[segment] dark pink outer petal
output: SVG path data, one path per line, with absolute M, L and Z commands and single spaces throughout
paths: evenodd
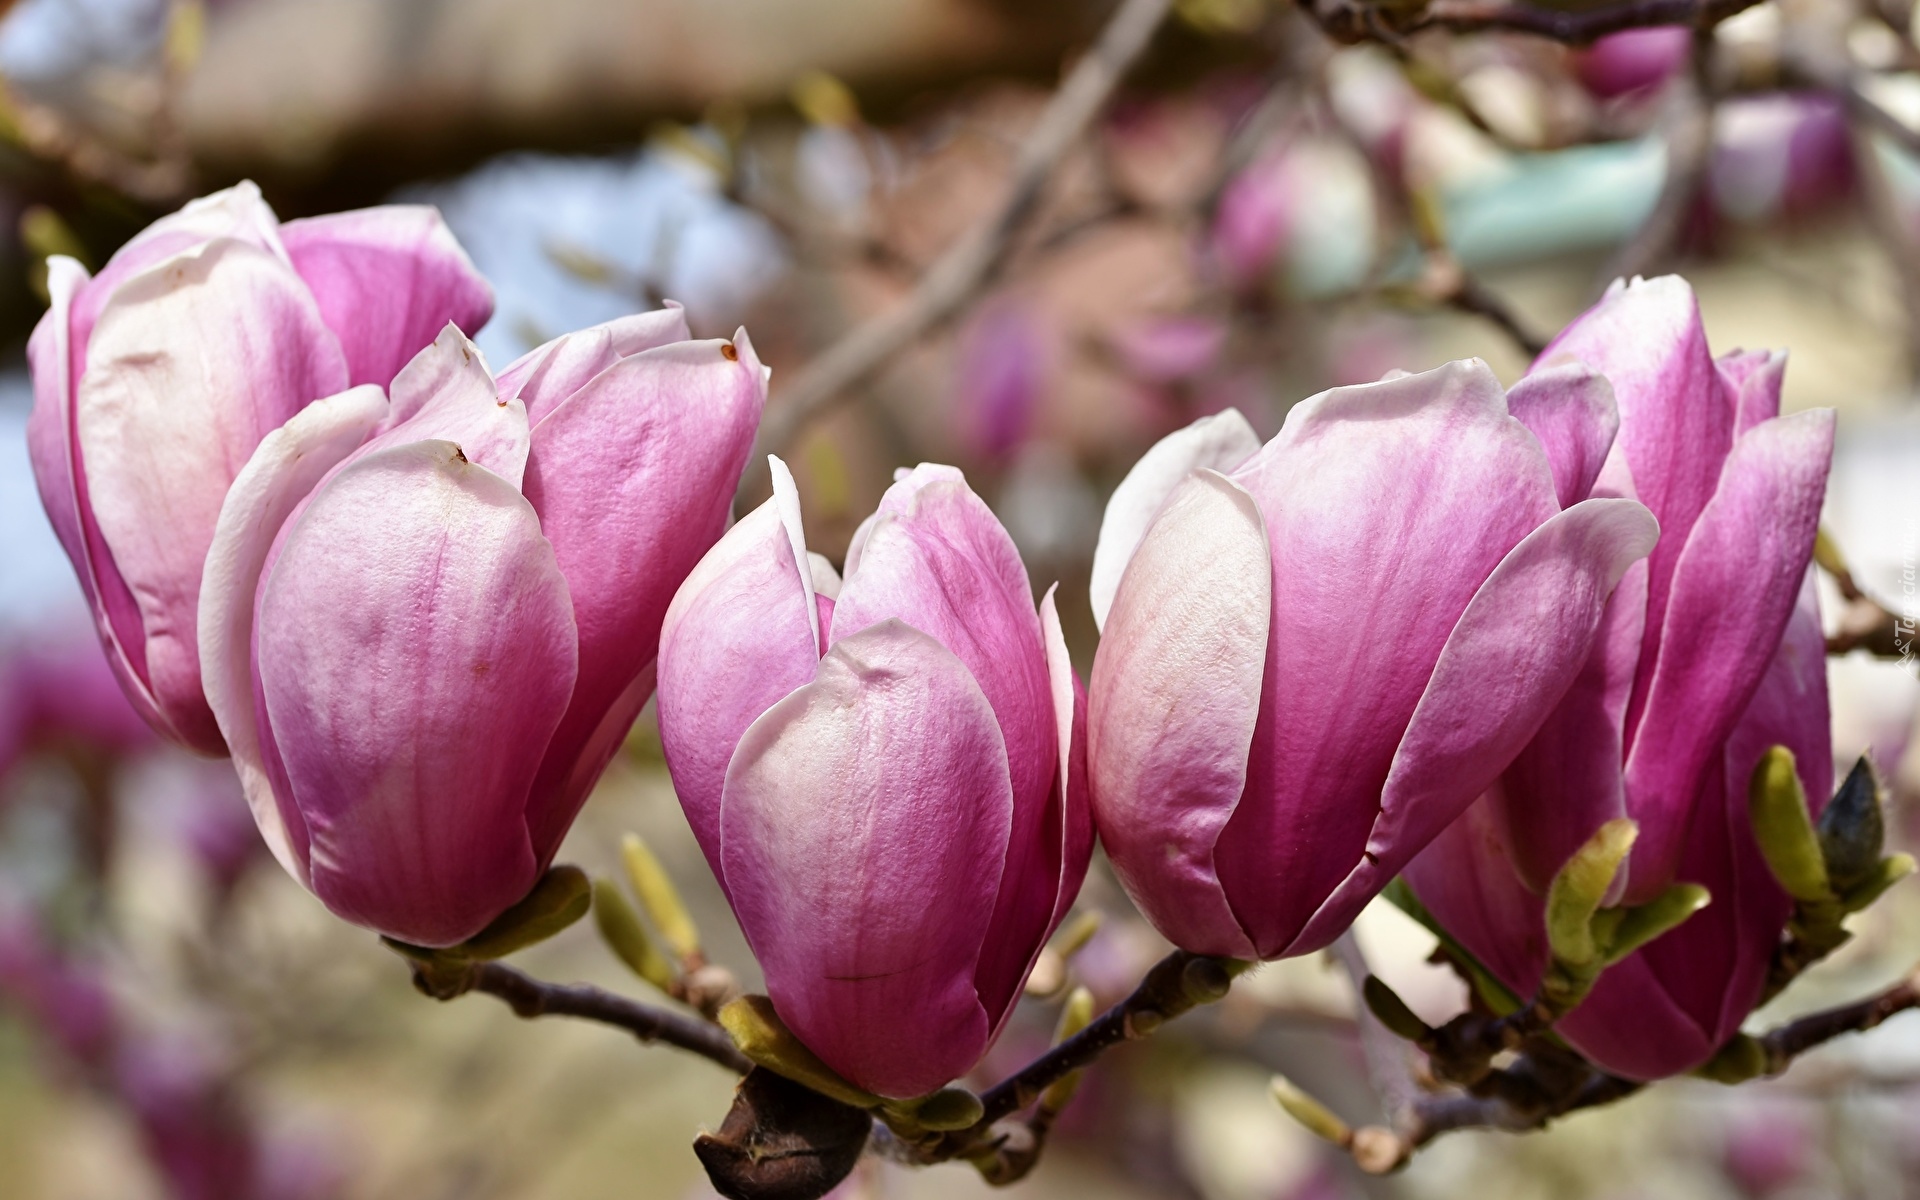
M 1394 759 L 1381 796 L 1381 810 L 1362 859 L 1285 952 L 1300 954 L 1329 945 L 1400 870 L 1498 778 L 1529 740 L 1587 662 L 1610 593 L 1631 564 L 1646 557 L 1659 533 L 1650 512 L 1635 502 L 1618 498 L 1586 500 L 1547 521 L 1511 551 L 1477 592 L 1448 639 Z
M 525 804 L 538 767 L 573 689 L 578 653 L 566 586 L 530 505 L 504 479 L 462 459 L 452 443 L 423 441 L 364 458 L 333 477 L 299 516 L 261 589 L 256 636 L 259 684 L 292 795 L 310 833 L 309 870 L 312 889 L 338 915 L 409 942 L 439 947 L 466 939 L 527 893 L 543 867 L 529 840 Z
M 1644 642 L 1627 724 L 1629 744 L 1636 733 L 1657 657 L 1673 572 L 1696 521 L 1720 482 L 1721 467 L 1733 445 L 1737 400 L 1710 353 L 1694 292 L 1680 276 L 1616 283 L 1598 305 L 1568 326 L 1540 357 L 1539 367 L 1574 358 L 1608 377 L 1620 412 L 1620 444 L 1641 499 L 1660 522 L 1662 537 L 1649 562 L 1648 638 Z
M 387 413 L 388 405 L 379 388 L 367 385 L 313 402 L 264 439 L 230 487 L 205 561 L 198 614 L 198 638 L 203 689 L 230 752 L 244 795 L 267 844 L 284 867 L 303 884 L 307 882 L 307 827 L 290 794 L 278 787 L 268 769 L 262 729 L 256 717 L 256 674 L 253 659 L 254 620 L 260 580 L 281 529 L 327 473 L 354 451 Z
M 493 312 L 493 290 L 475 268 L 434 207 L 418 205 L 390 205 L 287 222 L 279 234 L 294 267 L 312 291 L 326 324 L 336 333 L 345 352 L 351 383 L 387 385 L 398 371 L 450 321 L 471 335 L 484 325 Z
M 1538 369 L 1516 383 L 1507 396 L 1509 412 L 1539 438 L 1552 468 L 1558 500 L 1563 509 L 1589 497 L 1615 439 L 1620 421 L 1611 386 L 1604 377 L 1577 361 Z
M 716 877 L 721 878 L 720 813 L 727 768 L 742 735 L 775 702 L 813 679 L 819 659 L 818 639 L 807 617 L 808 590 L 775 501 L 770 498 L 726 533 L 682 584 L 664 618 L 659 654 L 658 715 L 662 745 L 679 801 Z
M 1675 570 L 1655 677 L 1646 691 L 1645 716 L 1627 754 L 1628 813 L 1640 824 L 1627 891 L 1629 902 L 1648 900 L 1673 880 L 1695 797 L 1701 793 L 1703 777 L 1767 669 L 1795 603 L 1811 552 L 1831 457 L 1834 414 L 1818 410 L 1761 423 L 1742 437 L 1727 460 L 1721 487 L 1701 516 Z
M 1285 948 L 1363 859 L 1396 752 L 1451 631 L 1482 584 L 1524 536 L 1558 511 L 1550 467 L 1536 437 L 1507 414 L 1504 391 L 1483 362 L 1471 361 L 1375 384 L 1335 389 L 1296 406 L 1279 436 L 1233 476 L 1259 503 L 1272 550 L 1272 610 L 1259 717 L 1248 758 L 1246 793 L 1215 848 L 1215 865 L 1235 912 L 1264 957 Z
M 733 904 L 783 1021 L 832 1068 L 860 1087 L 895 1098 L 922 1095 L 969 1071 L 990 1042 L 991 1026 L 972 981 L 1001 879 L 1013 814 L 1005 751 L 991 707 L 964 664 L 931 638 L 893 620 L 837 642 L 821 661 L 817 678 L 776 704 L 747 731 L 728 770 L 722 814 L 722 859 Z
M 89 508 L 86 480 L 73 423 L 72 359 L 69 336 L 70 312 L 74 298 L 87 282 L 86 270 L 73 259 L 55 255 L 48 260 L 49 310 L 36 325 L 28 347 L 35 401 L 26 429 L 30 460 L 45 512 L 70 560 L 93 615 L 95 629 L 112 672 L 131 703 L 152 728 L 176 742 L 184 740 L 158 706 L 145 680 L 145 648 L 138 608 L 106 549 Z
M 580 675 L 571 704 L 544 764 L 529 817 L 536 855 L 547 862 L 645 700 L 634 685 L 656 660 L 662 620 L 675 591 L 725 529 L 734 494 L 766 399 L 766 375 L 742 330 L 732 342 L 681 342 L 623 358 L 554 410 L 534 428 L 524 487 L 567 580 L 580 637 Z
M 941 477 L 924 467 L 889 489 L 835 600 L 828 646 L 888 619 L 898 619 L 942 644 L 965 664 L 992 706 L 1005 744 L 1014 800 L 1014 817 L 1003 888 L 995 910 L 994 933 L 982 965 L 982 993 L 989 1012 L 996 1017 L 1017 990 L 1032 936 L 1044 926 L 1058 889 L 1058 860 L 1049 856 L 1049 825 L 1058 830 L 1058 809 L 1048 818 L 1058 770 L 1058 737 L 1045 644 L 1026 572 L 1010 537 L 986 504 L 959 478 Z
M 1562 865 L 1605 821 L 1626 815 L 1622 732 L 1625 709 L 1639 652 L 1646 599 L 1645 561 L 1631 566 L 1609 597 L 1592 652 L 1568 692 L 1503 776 L 1496 795 L 1487 803 L 1508 845 L 1514 868 L 1527 887 L 1542 894 Z M 1624 871 L 1616 886 L 1624 889 Z
M 122 283 L 100 315 L 87 350 L 87 367 L 76 391 L 75 426 L 88 486 L 91 513 L 138 607 L 145 644 L 144 676 L 159 707 L 186 744 L 207 754 L 225 751 L 201 690 L 195 617 L 202 566 L 228 486 L 262 439 L 312 400 L 342 390 L 345 372 L 337 341 L 322 323 L 305 286 L 276 256 L 250 243 L 222 238 L 183 252 Z
M 1216 845 L 1245 789 L 1248 751 L 1261 701 L 1262 671 L 1271 612 L 1267 538 L 1258 508 L 1244 488 L 1204 468 L 1177 485 L 1130 560 L 1119 585 L 1094 662 L 1089 692 L 1087 744 L 1092 811 L 1099 835 L 1129 896 L 1162 934 L 1185 950 L 1251 958 L 1255 947 L 1226 900 L 1214 863 Z

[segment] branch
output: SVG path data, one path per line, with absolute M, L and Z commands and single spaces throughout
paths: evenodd
M 1574 12 L 1491 0 L 1436 0 L 1423 6 L 1397 9 L 1360 0 L 1312 0 L 1303 6 L 1330 36 L 1347 43 L 1391 40 L 1423 29 L 1439 28 L 1458 33 L 1501 31 L 1528 34 L 1567 44 L 1585 44 L 1612 33 L 1635 28 L 1676 24 L 1707 28 L 1756 4 L 1760 0 L 1633 0 Z
M 1673 248 L 1706 181 L 1712 148 L 1713 95 L 1708 77 L 1712 38 L 1710 27 L 1696 29 L 1690 74 L 1684 85 L 1676 87 L 1665 124 L 1666 175 L 1654 206 L 1639 230 L 1608 259 L 1598 281 L 1603 288 L 1616 280 L 1645 274 Z
M 1916 971 L 1886 991 L 1862 1001 L 1802 1017 L 1756 1039 L 1765 1053 L 1766 1075 L 1777 1075 L 1786 1069 L 1796 1057 L 1819 1045 L 1845 1034 L 1870 1030 L 1898 1013 L 1920 1006 L 1920 971 Z
M 1173 0 L 1124 0 L 1090 51 L 1076 63 L 1019 149 L 1009 189 L 999 206 L 929 267 L 916 290 L 901 304 L 853 329 L 799 371 L 763 424 L 758 445 L 764 450 L 783 451 L 813 418 L 839 402 L 899 352 L 959 311 L 1004 265 L 1018 231 L 1035 209 L 1043 190 L 1062 160 L 1106 104 L 1124 76 L 1145 50 Z M 742 490 L 758 486 L 764 477 L 764 455 L 755 454 Z
M 982 1095 L 983 1114 L 972 1126 L 947 1135 L 923 1151 L 924 1161 L 941 1161 L 966 1154 L 993 1135 L 993 1125 L 1036 1102 L 1048 1086 L 1089 1065 L 1114 1045 L 1146 1037 L 1169 1020 L 1201 1004 L 1215 1002 L 1228 992 L 1232 976 L 1252 964 L 1175 950 L 1151 968 L 1134 992 L 1099 1016 L 1080 1033 L 1064 1041 Z
M 543 982 L 496 961 L 474 963 L 470 976 L 457 991 L 431 982 L 416 964 L 415 986 L 433 998 L 447 1000 L 466 991 L 484 992 L 503 1000 L 518 1016 L 528 1019 L 550 1015 L 579 1017 L 624 1029 L 644 1043 L 665 1043 L 696 1054 L 741 1075 L 751 1066 L 720 1027 L 657 1008 L 590 985 L 565 985 Z

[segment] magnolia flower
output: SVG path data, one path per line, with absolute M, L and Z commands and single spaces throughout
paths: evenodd
M 1039 951 L 1071 905 L 1087 868 L 1092 841 L 1075 728 L 1080 703 L 1050 589 L 1036 611 L 1025 570 L 1008 534 L 954 468 L 927 465 L 903 473 L 852 539 L 843 584 L 823 558 L 806 553 L 797 495 L 784 465 L 773 460 L 774 497 L 733 527 L 686 581 L 669 610 L 661 643 L 659 718 L 666 759 L 687 817 L 763 968 L 770 997 L 785 1024 L 846 1080 L 883 1096 L 926 1094 L 969 1070 L 999 1034 Z
M 1301 954 L 1329 944 L 1380 889 L 1507 766 L 1585 662 L 1608 594 L 1657 536 L 1652 516 L 1633 500 L 1586 497 L 1616 427 L 1607 386 L 1589 373 L 1544 377 L 1507 394 L 1477 359 L 1369 385 L 1334 389 L 1296 405 L 1278 436 L 1262 448 L 1238 412 L 1228 411 L 1171 435 L 1143 457 L 1112 497 L 1094 561 L 1092 606 L 1104 629 L 1090 684 L 1088 754 L 1095 821 L 1124 886 L 1163 935 L 1193 952 L 1263 958 Z
M 766 376 L 743 333 L 732 342 L 690 341 L 679 308 L 668 308 L 568 335 L 535 350 L 494 379 L 474 345 L 450 325 L 394 379 L 391 403 L 378 387 L 360 386 L 312 404 L 266 438 L 233 483 L 208 554 L 198 633 L 208 700 L 230 747 L 257 822 L 279 860 L 338 915 L 417 945 L 446 946 L 470 937 L 530 890 L 651 691 L 660 622 L 675 588 L 722 532 L 765 398 Z
M 312 402 L 355 384 L 385 384 L 448 321 L 475 331 L 492 312 L 492 293 L 431 207 L 389 206 L 280 224 L 251 183 L 200 199 L 151 226 L 118 251 L 96 278 L 67 257 L 48 260 L 51 306 L 28 343 L 36 401 L 28 432 L 33 466 L 45 508 L 87 595 L 108 660 L 135 707 L 165 737 L 204 754 L 223 753 L 221 736 L 202 690 L 195 620 L 203 566 L 227 489 L 262 439 Z
M 1569 1042 L 1610 1071 L 1644 1080 L 1697 1067 L 1736 1030 L 1759 996 L 1791 904 L 1759 855 L 1747 814 L 1747 783 L 1768 745 L 1788 746 L 1815 811 L 1832 789 L 1824 647 L 1809 565 L 1832 449 L 1831 410 L 1778 416 L 1784 354 L 1743 353 L 1711 357 L 1691 288 L 1671 277 L 1620 285 L 1550 345 L 1528 381 L 1563 374 L 1570 358 L 1606 372 L 1618 399 L 1621 431 L 1599 470 L 1596 491 L 1641 498 L 1661 521 L 1661 542 L 1615 591 L 1590 661 L 1534 739 L 1462 822 L 1411 865 L 1407 878 L 1432 915 L 1512 989 L 1531 995 L 1545 961 L 1542 895 L 1561 865 L 1605 820 L 1630 816 L 1640 827 L 1615 898 L 1624 904 L 1649 901 L 1677 881 L 1704 884 L 1713 899 L 1707 909 L 1604 973 L 1588 998 L 1555 1026 Z

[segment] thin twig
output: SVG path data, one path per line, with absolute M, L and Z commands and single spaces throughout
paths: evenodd
M 1634 235 L 1611 256 L 1597 279 L 1602 288 L 1619 279 L 1642 275 L 1659 264 L 1677 243 L 1706 181 L 1711 154 L 1714 99 L 1708 75 L 1712 38 L 1710 27 L 1696 30 L 1691 70 L 1684 84 L 1675 88 L 1665 124 L 1666 175 L 1653 208 Z
M 842 399 L 898 353 L 959 311 L 1003 267 L 1019 230 L 1035 210 L 1048 181 L 1147 47 L 1173 0 L 1125 0 L 1088 53 L 1073 67 L 1018 151 L 1009 188 L 998 207 L 931 265 L 913 293 L 902 303 L 855 328 L 796 373 L 761 427 L 761 449 L 783 451 L 812 419 Z M 756 454 L 742 490 L 757 489 L 765 474 L 763 454 Z
M 1756 1039 L 1765 1052 L 1768 1075 L 1780 1074 L 1800 1054 L 1844 1034 L 1870 1030 L 1898 1013 L 1920 1006 L 1920 972 L 1916 972 L 1882 993 L 1865 1000 L 1799 1018 Z
M 1439 28 L 1458 33 L 1501 31 L 1528 34 L 1567 44 L 1585 44 L 1603 36 L 1628 29 L 1665 25 L 1708 27 L 1757 4 L 1761 0 L 1635 0 L 1588 9 L 1572 10 L 1488 0 L 1436 0 L 1424 6 L 1389 7 L 1360 0 L 1320 0 L 1303 6 L 1332 37 L 1350 43 L 1387 40 L 1423 29 Z
M 590 985 L 561 985 L 538 980 L 500 962 L 475 963 L 469 990 L 499 997 L 521 1018 L 556 1015 L 577 1017 L 625 1029 L 644 1043 L 660 1042 L 687 1050 L 742 1075 L 751 1065 L 718 1026 L 660 1009 Z

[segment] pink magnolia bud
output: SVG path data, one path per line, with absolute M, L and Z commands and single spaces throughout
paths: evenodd
M 1854 176 L 1851 135 L 1840 98 L 1821 94 L 1776 93 L 1767 95 L 1732 98 L 1716 113 L 1714 142 L 1709 174 L 1710 192 L 1715 209 L 1726 218 L 1750 222 L 1802 216 L 1844 197 L 1852 187 Z
M 157 732 L 206 755 L 223 753 L 222 737 L 202 692 L 195 616 L 204 560 L 229 484 L 263 438 L 313 401 L 356 383 L 384 384 L 448 320 L 476 330 L 492 312 L 492 294 L 431 207 L 391 206 L 280 224 L 250 182 L 193 202 L 134 237 L 93 279 L 71 258 L 49 260 L 51 304 L 28 345 L 36 400 L 28 431 L 33 466 L 45 508 L 80 578 L 108 659 L 131 700 Z
M 1222 192 L 1209 238 L 1212 257 L 1233 287 L 1247 289 L 1265 283 L 1281 260 L 1297 220 L 1302 184 L 1297 156 L 1283 145 L 1259 158 L 1232 178 Z
M 1778 417 L 1784 354 L 1751 353 L 1711 358 L 1691 289 L 1677 277 L 1620 285 L 1557 338 L 1523 386 L 1576 368 L 1550 365 L 1574 358 L 1607 374 L 1618 402 L 1621 432 L 1599 472 L 1595 493 L 1638 497 L 1661 521 L 1660 543 L 1614 592 L 1592 658 L 1534 739 L 1468 816 L 1409 867 L 1407 880 L 1440 923 L 1516 992 L 1531 995 L 1545 962 L 1543 894 L 1565 859 L 1605 820 L 1631 816 L 1640 831 L 1616 889 L 1623 903 L 1648 901 L 1677 880 L 1703 884 L 1713 896 L 1709 907 L 1602 975 L 1589 998 L 1555 1027 L 1570 1043 L 1607 1069 L 1639 1080 L 1679 1073 L 1707 1059 L 1755 1006 L 1790 905 L 1760 857 L 1747 817 L 1747 782 L 1766 747 L 1780 743 L 1794 752 L 1806 793 L 1818 805 L 1832 789 L 1824 649 L 1809 562 L 1831 454 L 1834 415 L 1828 409 Z
M 1071 905 L 1088 865 L 1092 837 L 1075 729 L 1082 709 L 1050 590 L 1036 611 L 1025 569 L 1008 534 L 954 468 L 928 465 L 903 473 L 853 538 L 844 583 L 804 544 L 797 493 L 779 460 L 773 460 L 775 496 L 728 532 L 676 595 L 661 640 L 659 716 L 666 759 L 687 816 L 744 929 L 782 1020 L 833 1069 L 862 1088 L 897 1098 L 927 1093 L 969 1070 L 999 1034 L 1038 952 Z
M 338 915 L 409 942 L 437 947 L 466 939 L 525 894 L 548 865 L 578 809 L 651 692 L 660 623 L 674 589 L 721 533 L 765 398 L 766 376 L 743 333 L 732 342 L 690 341 L 679 308 L 668 308 L 568 335 L 537 349 L 494 379 L 474 345 L 450 325 L 393 380 L 391 405 L 378 387 L 360 386 L 314 403 L 265 438 L 232 486 L 208 555 L 198 625 L 206 692 L 261 830 L 280 861 Z
M 1168 939 L 1192 951 L 1265 959 L 1305 953 L 1330 943 L 1378 891 L 1505 768 L 1573 681 L 1592 644 L 1607 597 L 1630 564 L 1648 554 L 1657 533 L 1650 514 L 1631 500 L 1585 498 L 1617 419 L 1603 383 L 1584 377 L 1562 381 L 1568 400 L 1552 423 L 1533 423 L 1528 393 L 1507 394 L 1477 359 L 1369 385 L 1334 389 L 1295 406 L 1278 436 L 1263 448 L 1236 411 L 1201 420 L 1154 446 L 1113 494 L 1095 555 L 1091 600 L 1105 631 L 1091 677 L 1088 751 L 1094 815 L 1102 840 L 1132 898 Z
M 1576 75 L 1592 94 L 1604 100 L 1656 88 L 1681 69 L 1691 53 L 1692 31 L 1685 26 L 1658 26 L 1623 31 L 1600 38 L 1587 48 L 1576 52 L 1574 58 Z

